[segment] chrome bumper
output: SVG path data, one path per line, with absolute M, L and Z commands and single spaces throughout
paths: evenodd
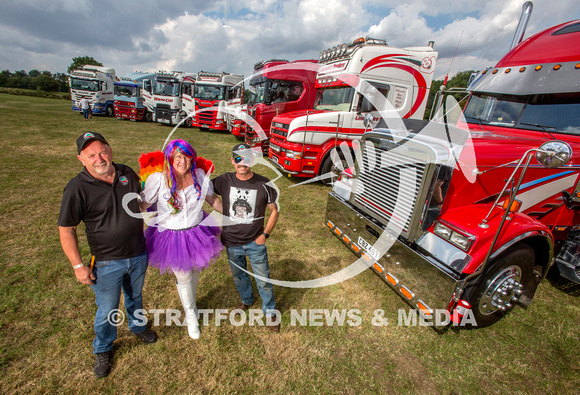
M 275 155 L 274 159 L 267 157 L 268 161 L 270 162 L 277 167 L 282 171 L 288 174 L 294 175 L 299 174 L 299 172 L 289 171 L 279 164 L 277 157 Z
M 382 227 L 357 211 L 350 203 L 334 193 L 330 193 L 328 199 L 326 223 L 330 230 L 358 256 L 365 255 L 369 264 L 376 274 L 401 296 L 411 306 L 430 318 L 439 311 L 448 309 L 454 292 L 460 276 L 451 269 L 412 249 L 397 239 L 383 256 L 379 256 L 374 248 L 368 245 L 374 245 L 383 233 Z M 367 248 L 362 247 L 368 242 Z M 379 258 L 374 260 L 373 255 Z

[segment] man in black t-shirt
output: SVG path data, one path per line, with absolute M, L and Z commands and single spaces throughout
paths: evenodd
M 129 215 L 123 207 L 123 199 L 127 194 L 140 192 L 140 179 L 130 167 L 112 162 L 112 150 L 103 136 L 95 132 L 85 132 L 77 140 L 78 158 L 84 166 L 83 170 L 68 183 L 64 190 L 58 223 L 61 245 L 73 268 L 78 281 L 91 286 L 94 292 L 97 309 L 94 322 L 95 338 L 93 342 L 93 352 L 96 356 L 94 372 L 97 377 L 106 377 L 110 372 L 113 343 L 117 336 L 116 323 L 112 321 L 118 313 L 121 291 L 123 289 L 129 329 L 145 343 L 154 343 L 157 338 L 156 334 L 135 317 L 135 311 L 142 309 L 142 290 L 148 262 L 142 220 Z M 92 256 L 89 266 L 83 263 L 78 243 L 76 227 L 82 220 L 85 224 L 85 229 Z M 135 213 L 139 213 L 138 201 L 134 199 L 128 203 L 128 209 Z
M 239 144 L 234 147 L 231 160 L 236 173 L 226 173 L 212 180 L 215 193 L 221 195 L 224 219 L 221 239 L 227 251 L 230 266 L 236 287 L 242 300 L 239 309 L 247 310 L 253 302 L 254 297 L 249 276 L 245 271 L 247 267 L 246 257 L 250 260 L 254 275 L 269 279 L 269 268 L 266 241 L 277 222 L 278 214 L 277 193 L 267 178 L 252 172 L 253 152 L 250 146 L 246 144 Z M 268 327 L 275 332 L 279 331 L 279 317 L 275 308 L 275 302 L 272 283 L 256 278 L 258 290 L 262 299 L 262 309 L 265 315 Z M 266 207 L 270 210 L 270 215 L 264 227 L 264 222 Z

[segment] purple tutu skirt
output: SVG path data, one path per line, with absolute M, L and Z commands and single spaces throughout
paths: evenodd
M 177 230 L 165 229 L 153 226 L 149 227 L 145 230 L 145 235 L 150 267 L 151 266 L 159 268 L 161 273 L 172 272 L 175 270 L 182 271 L 196 270 L 200 271 L 208 267 L 210 263 L 219 257 L 223 247 L 218 237 L 222 230 L 217 226 L 199 225 L 185 230 Z M 204 211 L 204 220 L 208 215 Z

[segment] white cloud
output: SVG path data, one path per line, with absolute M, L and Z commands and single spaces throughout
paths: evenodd
M 127 1 L 102 0 L 103 9 L 88 1 L 57 0 L 42 5 L 32 0 L 4 0 L 0 21 L 0 69 L 16 70 L 48 67 L 53 72 L 64 72 L 74 56 L 92 56 L 106 65 L 115 68 L 120 75 L 135 71 L 155 71 L 161 69 L 224 71 L 248 75 L 257 61 L 272 58 L 302 59 L 317 58 L 320 50 L 366 35 L 387 39 L 388 44 L 396 47 L 425 46 L 432 39 L 440 56 L 435 76 L 440 79 L 447 73 L 456 47 L 458 52 L 451 66 L 451 74 L 468 69 L 478 69 L 495 64 L 507 50 L 515 30 L 524 0 L 489 0 L 485 2 L 470 0 L 413 0 L 403 3 L 399 0 L 337 0 L 326 2 L 315 0 L 251 0 L 242 2 L 237 0 L 219 0 L 212 2 L 197 0 L 181 0 L 169 3 L 147 0 L 134 3 Z M 580 17 L 580 3 L 575 0 L 536 0 L 526 36 L 558 23 Z

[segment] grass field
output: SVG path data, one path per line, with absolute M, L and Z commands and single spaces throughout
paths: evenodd
M 161 148 L 172 128 L 152 123 L 137 123 L 96 116 L 86 122 L 66 101 L 0 94 L 0 191 L 0 393 L 254 393 L 425 393 L 429 394 L 530 393 L 580 393 L 580 289 L 554 276 L 542 283 L 532 304 L 526 311 L 519 307 L 491 327 L 474 330 L 450 330 L 439 333 L 428 327 L 397 325 L 398 310 L 409 307 L 369 270 L 341 284 L 318 289 L 275 288 L 278 309 L 282 312 L 282 329 L 278 335 L 261 326 L 235 325 L 226 320 L 217 325 L 213 314 L 198 341 L 189 339 L 186 328 L 166 323 L 164 313 L 155 329 L 160 338 L 154 345 L 144 346 L 123 326 L 119 327 L 112 374 L 103 380 L 93 377 L 92 323 L 96 309 L 92 289 L 77 282 L 59 243 L 57 221 L 63 187 L 81 168 L 74 141 L 82 131 L 98 131 L 106 137 L 113 149 L 114 161 L 137 168 L 139 154 Z M 282 177 L 276 182 L 281 191 L 279 223 L 268 241 L 272 277 L 281 280 L 308 280 L 335 272 L 351 263 L 355 257 L 323 226 L 328 188 L 318 184 L 289 188 L 299 181 Z M 197 296 L 200 309 L 232 309 L 240 302 L 224 255 L 201 275 Z M 180 128 L 173 137 L 187 139 L 202 156 L 215 161 L 217 174 L 232 170 L 228 155 L 237 140 L 229 134 Z M 144 289 L 144 309 L 181 309 L 173 277 L 149 268 Z M 292 313 L 304 310 L 314 314 L 320 309 L 346 310 L 360 317 L 358 325 L 292 325 Z M 388 325 L 372 325 L 374 311 L 382 309 Z M 84 258 L 90 256 L 83 229 L 79 238 Z M 262 166 L 254 170 L 274 179 L 274 171 Z M 261 306 L 259 298 L 252 308 Z

